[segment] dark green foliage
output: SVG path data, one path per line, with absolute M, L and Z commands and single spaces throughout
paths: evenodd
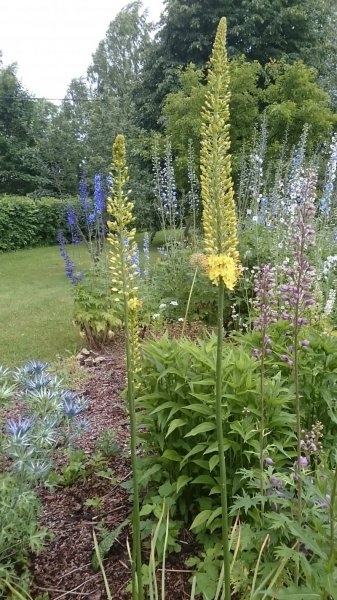
M 96 449 L 102 454 L 105 459 L 111 459 L 121 453 L 121 449 L 115 437 L 115 431 L 108 429 L 101 433 L 96 442 Z
M 122 523 L 112 530 L 108 530 L 107 528 L 102 525 L 98 527 L 98 531 L 99 539 L 98 547 L 101 560 L 103 560 L 107 555 L 115 542 L 124 529 L 129 525 L 129 519 L 125 519 Z M 98 571 L 99 567 L 99 562 L 96 552 L 92 558 L 92 567 L 94 571 Z
M 142 425 L 146 426 L 145 440 L 148 457 L 143 460 L 143 485 L 155 481 L 155 487 L 166 481 L 174 486 L 170 494 L 175 500 L 177 513 L 190 524 L 195 517 L 193 528 L 197 530 L 206 524 L 213 531 L 219 524 L 218 452 L 217 452 L 214 398 L 216 342 L 215 338 L 195 344 L 186 340 L 169 340 L 165 337 L 156 342 L 149 342 L 144 345 L 138 405 L 142 410 Z M 258 466 L 258 425 L 259 381 L 258 362 L 245 350 L 226 345 L 223 358 L 223 414 L 228 473 L 230 480 L 230 497 L 244 486 L 239 469 Z M 285 457 L 276 449 L 281 442 L 285 453 L 294 454 L 295 444 L 293 432 L 294 417 L 289 407 L 289 392 L 277 373 L 266 380 L 266 430 L 273 430 L 273 439 L 270 443 L 279 455 L 280 465 Z
M 44 245 L 48 245 L 55 244 L 58 229 L 66 228 L 66 210 L 67 202 L 63 200 L 52 198 L 43 198 L 36 200 L 28 197 L 12 196 L 0 196 L 0 252 L 4 252 Z

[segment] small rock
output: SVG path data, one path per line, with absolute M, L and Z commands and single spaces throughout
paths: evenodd
M 84 366 L 89 367 L 90 367 L 94 366 L 94 362 L 92 358 L 86 358 L 84 361 Z
M 83 356 L 87 356 L 87 357 L 91 355 L 91 352 L 85 348 L 83 348 L 80 353 Z
M 93 363 L 96 365 L 101 364 L 103 362 L 105 362 L 105 357 L 103 356 L 98 356 L 93 359 Z

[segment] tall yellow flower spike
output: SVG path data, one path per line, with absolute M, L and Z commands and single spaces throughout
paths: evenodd
M 136 376 L 140 363 L 138 327 L 138 311 L 141 304 L 136 294 L 137 290 L 136 279 L 137 273 L 135 231 L 132 227 L 133 221 L 133 203 L 129 201 L 125 188 L 128 182 L 128 171 L 126 161 L 125 140 L 123 135 L 117 135 L 113 147 L 112 171 L 113 185 L 111 195 L 108 199 L 108 212 L 111 218 L 108 223 L 109 230 L 108 239 L 111 247 L 110 256 L 113 290 L 119 294 L 119 300 L 123 301 L 124 309 L 127 374 L 127 388 L 131 439 L 130 444 L 133 481 L 133 495 L 134 499 L 133 516 L 132 576 L 132 597 L 143 600 L 141 542 L 140 531 L 139 491 L 137 464 L 137 425 L 135 395 L 136 385 Z
M 218 284 L 221 276 L 228 289 L 233 289 L 240 275 L 241 270 L 240 259 L 237 247 L 237 225 L 231 169 L 229 126 L 229 84 L 230 80 L 226 46 L 226 19 L 222 18 L 219 23 L 211 57 L 206 96 L 202 114 L 200 167 L 201 173 L 201 195 L 203 203 L 203 218 L 206 259 L 208 274 L 213 283 Z

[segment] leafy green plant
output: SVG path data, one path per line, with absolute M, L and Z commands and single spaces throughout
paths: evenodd
M 96 442 L 96 449 L 101 452 L 104 458 L 110 459 L 120 454 L 121 450 L 119 445 L 115 438 L 115 434 L 113 430 L 108 429 L 102 432 L 98 438 Z
M 31 577 L 29 571 L 29 553 L 37 553 L 42 550 L 44 540 L 47 534 L 46 529 L 39 527 L 38 520 L 40 505 L 35 493 L 28 488 L 24 487 L 17 478 L 9 474 L 0 474 L 0 520 L 1 524 L 0 539 L 0 592 L 5 598 L 9 583 L 16 588 L 17 585 L 27 593 Z
M 117 329 L 121 327 L 122 323 L 122 314 L 119 305 L 115 302 L 115 297 L 111 292 L 106 275 L 102 269 L 96 269 L 86 275 L 85 279 L 73 287 L 74 301 L 74 318 L 75 322 L 80 328 L 90 347 L 99 349 L 108 343 Z

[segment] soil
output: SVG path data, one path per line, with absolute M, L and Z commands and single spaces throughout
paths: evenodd
M 121 483 L 130 479 L 131 473 L 129 455 L 129 423 L 124 402 L 120 394 L 125 385 L 124 347 L 123 340 L 117 340 L 113 349 L 104 355 L 104 362 L 90 369 L 93 375 L 82 391 L 91 400 L 86 413 L 90 427 L 77 444 L 90 457 L 95 449 L 95 443 L 100 434 L 108 429 L 113 430 L 115 438 L 122 450 L 121 454 L 111 459 L 104 469 L 111 468 L 113 475 L 112 481 L 92 473 L 77 483 L 70 486 L 52 490 L 40 489 L 43 510 L 40 521 L 53 535 L 47 542 L 43 553 L 33 559 L 33 570 L 34 584 L 32 596 L 36 598 L 39 594 L 48 593 L 50 600 L 89 598 L 93 600 L 102 600 L 107 598 L 101 571 L 93 571 L 92 560 L 94 551 L 93 530 L 99 539 L 100 523 L 112 530 L 124 521 L 130 514 L 132 509 L 129 499 L 129 492 L 121 487 Z M 131 599 L 131 594 L 127 589 L 131 577 L 128 545 L 131 541 L 131 529 L 127 526 L 118 537 L 104 561 L 104 566 L 113 600 Z M 180 600 L 190 598 L 190 573 L 184 565 L 186 556 L 180 554 L 168 558 L 166 574 L 166 598 Z M 99 506 L 87 506 L 86 500 L 101 498 Z M 149 558 L 145 552 L 143 559 L 146 564 Z M 192 548 L 186 544 L 187 552 Z

